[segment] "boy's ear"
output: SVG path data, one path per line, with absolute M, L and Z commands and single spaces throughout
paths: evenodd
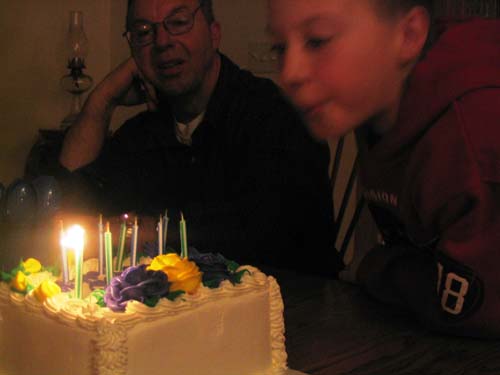
M 428 36 L 430 27 L 430 17 L 428 12 L 424 7 L 416 6 L 403 16 L 400 23 L 400 51 L 399 55 L 401 64 L 404 65 L 415 62 L 422 52 Z

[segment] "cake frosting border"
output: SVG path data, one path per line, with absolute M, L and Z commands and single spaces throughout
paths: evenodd
M 130 301 L 125 312 L 114 312 L 107 308 L 102 308 L 85 300 L 70 299 L 67 294 L 62 294 L 49 298 L 41 304 L 34 296 L 33 292 L 23 295 L 12 291 L 6 283 L 0 281 L 0 305 L 11 304 L 30 313 L 40 313 L 63 324 L 92 332 L 97 349 L 93 354 L 93 371 L 101 375 L 125 375 L 127 371 L 127 331 L 138 324 L 180 314 L 221 298 L 251 293 L 256 290 L 268 289 L 270 322 L 271 355 L 272 365 L 266 375 L 280 375 L 287 369 L 287 356 L 285 342 L 284 306 L 279 285 L 274 277 L 266 275 L 253 266 L 241 266 L 238 270 L 248 270 L 242 278 L 241 283 L 232 285 L 228 280 L 222 282 L 218 288 L 213 289 L 203 286 L 193 295 L 186 294 L 173 301 L 163 299 L 153 308 L 136 301 Z

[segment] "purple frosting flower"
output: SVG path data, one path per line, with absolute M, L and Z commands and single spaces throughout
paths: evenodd
M 129 300 L 135 300 L 143 303 L 147 303 L 152 300 L 157 300 L 168 295 L 170 286 L 167 275 L 161 271 L 146 270 L 147 265 L 139 265 L 139 266 L 127 268 L 121 275 L 113 278 L 110 284 L 106 289 L 104 300 L 107 306 L 114 311 L 124 311 Z
M 232 278 L 233 274 L 228 268 L 228 261 L 219 253 L 216 254 L 212 253 L 201 253 L 194 248 L 190 247 L 189 250 L 189 259 L 195 262 L 203 274 L 202 279 L 203 283 L 211 287 L 218 287 L 221 281 L 229 279 L 234 282 Z
M 68 292 L 72 291 L 74 288 L 74 282 L 72 281 L 67 282 L 69 283 L 65 283 L 61 280 L 57 280 L 56 283 L 61 289 L 61 291 L 65 293 Z
M 83 282 L 88 284 L 91 291 L 98 289 L 102 289 L 106 288 L 106 283 L 104 279 L 99 279 L 99 273 L 97 272 L 91 271 L 83 275 Z M 61 280 L 57 280 L 56 282 L 59 286 L 63 292 L 69 292 L 74 290 L 74 281 L 72 280 L 65 283 Z

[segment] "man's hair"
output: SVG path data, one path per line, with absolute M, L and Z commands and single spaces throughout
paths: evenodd
M 200 4 L 201 8 L 202 11 L 208 23 L 208 24 L 212 24 L 215 20 L 215 16 L 214 16 L 212 0 L 198 0 Z
M 198 0 L 199 3 L 201 7 L 201 9 L 209 25 L 213 23 L 215 20 L 213 9 L 213 7 L 212 0 Z M 128 26 L 129 15 L 129 11 L 132 4 L 133 0 L 128 0 L 127 9 L 127 24 Z

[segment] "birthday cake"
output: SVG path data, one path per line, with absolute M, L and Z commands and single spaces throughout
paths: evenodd
M 287 368 L 284 333 L 283 305 L 279 287 L 275 279 L 250 266 L 239 266 L 225 259 L 219 254 L 203 254 L 190 251 L 189 258 L 182 258 L 175 254 L 165 254 L 132 267 L 126 267 L 122 273 L 115 276 L 105 289 L 94 289 L 90 280 L 82 298 L 76 298 L 71 288 L 65 291 L 54 271 L 44 268 L 35 259 L 28 259 L 9 272 L 3 272 L 0 284 L 0 375 L 164 375 L 219 375 L 282 374 Z M 94 259 L 84 262 L 87 276 L 96 271 Z

